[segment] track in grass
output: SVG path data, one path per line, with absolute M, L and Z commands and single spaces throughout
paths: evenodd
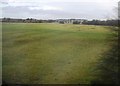
M 3 81 L 7 83 L 28 84 L 59 84 L 89 84 L 91 80 L 93 80 L 95 77 L 96 72 L 94 71 L 95 69 L 96 62 L 98 62 L 102 54 L 103 53 L 110 49 L 110 45 L 112 42 L 108 39 L 112 39 L 112 34 L 114 34 L 108 27 L 102 26 L 95 26 L 81 25 L 59 24 L 45 24 L 19 23 L 9 24 L 5 23 L 4 25 L 3 23 Z

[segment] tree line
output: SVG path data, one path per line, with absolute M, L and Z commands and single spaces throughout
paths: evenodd
M 92 25 L 100 25 L 113 26 L 118 26 L 119 20 L 115 19 L 117 20 L 90 20 L 92 21 L 85 20 L 81 23 L 83 24 Z
M 48 20 L 36 19 L 31 18 L 23 19 L 19 19 L 7 18 L 4 18 L 0 19 L 2 22 L 6 22 L 19 23 L 56 23 L 65 24 L 65 22 L 70 20 L 72 19 L 63 19 L 62 21 L 58 19 L 56 20 L 51 20 L 53 19 Z M 120 20 L 116 19 L 117 20 L 113 19 L 115 20 L 88 20 L 82 19 L 78 21 L 78 19 L 73 19 L 73 21 L 68 23 L 75 24 L 79 24 L 92 25 L 99 25 L 112 26 L 118 26 L 119 24 L 119 22 Z
M 19 23 L 51 23 L 56 21 L 54 20 L 44 20 L 38 19 L 40 20 L 31 18 L 23 19 L 19 19 L 7 18 L 2 18 L 1 21 L 4 22 Z

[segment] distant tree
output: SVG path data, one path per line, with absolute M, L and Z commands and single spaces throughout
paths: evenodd
M 63 24 L 64 24 L 64 21 L 61 21 L 58 23 Z
M 38 23 L 42 23 L 42 20 L 38 20 Z
M 26 20 L 30 20 L 28 17 Z
M 73 21 L 73 24 L 80 24 L 80 22 L 78 21 Z
M 46 22 L 51 23 L 55 22 L 55 20 L 49 20 Z

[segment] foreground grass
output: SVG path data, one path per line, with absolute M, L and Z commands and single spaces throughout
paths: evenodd
M 111 40 L 114 33 L 108 27 L 102 26 L 90 26 L 84 25 L 54 24 L 26 24 L 28 23 L 21 24 L 23 23 L 19 24 L 15 23 L 17 24 L 3 24 L 3 81 L 7 83 L 30 84 L 83 84 L 89 84 L 91 80 L 92 80 L 97 77 L 94 76 L 96 72 L 94 70 L 96 64 L 99 60 L 102 54 L 103 53 L 108 51 L 111 47 L 112 42 Z

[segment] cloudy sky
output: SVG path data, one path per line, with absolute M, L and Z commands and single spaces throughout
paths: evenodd
M 118 1 L 120 0 L 0 0 L 0 5 L 2 8 L 2 17 L 20 18 L 29 18 L 46 19 L 51 19 L 68 18 L 74 18 L 91 19 L 106 19 L 111 18 L 114 14 L 114 8 L 117 7 Z

